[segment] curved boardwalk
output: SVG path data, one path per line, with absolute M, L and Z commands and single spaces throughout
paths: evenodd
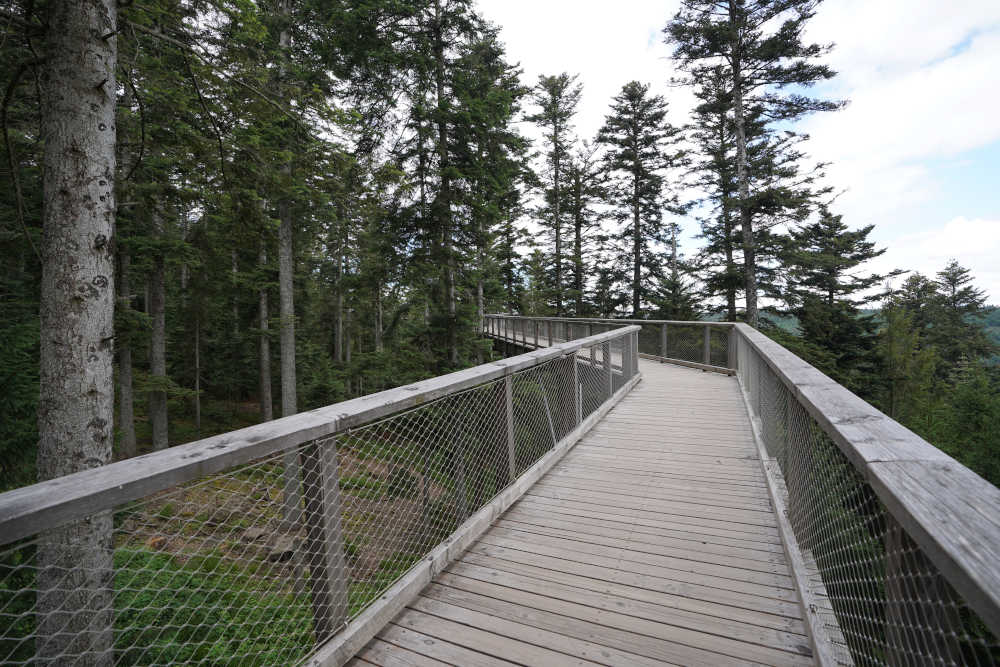
M 647 665 L 812 664 L 811 651 L 748 420 L 735 378 L 641 359 L 642 382 L 559 463 L 355 657 L 354 665 L 539 665 L 590 664 Z

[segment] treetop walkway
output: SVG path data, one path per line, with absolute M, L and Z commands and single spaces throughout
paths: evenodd
M 0 498 L 0 662 L 7 664 L 306 664 L 310 665 L 721 664 L 999 664 L 1000 648 L 1000 491 L 755 330 L 731 323 L 563 319 L 489 315 L 482 331 L 514 357 L 2 494 Z

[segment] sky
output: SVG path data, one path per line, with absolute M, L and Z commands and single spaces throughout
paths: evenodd
M 868 265 L 871 271 L 884 272 L 897 268 L 933 275 L 952 258 L 969 268 L 993 304 L 1000 304 L 1000 0 L 824 0 L 807 30 L 807 40 L 837 45 L 825 60 L 839 76 L 812 89 L 817 96 L 850 100 L 842 111 L 811 116 L 796 127 L 811 136 L 805 147 L 813 159 L 830 163 L 826 177 L 838 196 L 832 208 L 852 228 L 875 224 L 870 238 L 888 250 Z M 592 138 L 602 124 L 612 97 L 631 79 L 647 83 L 669 101 L 671 123 L 686 123 L 694 99 L 689 90 L 668 85 L 676 73 L 660 31 L 677 10 L 678 0 L 478 0 L 483 15 L 500 26 L 510 59 L 521 64 L 526 84 L 536 82 L 540 74 L 577 73 L 584 91 L 575 127 L 580 138 Z M 696 222 L 684 221 L 688 253 L 695 249 Z

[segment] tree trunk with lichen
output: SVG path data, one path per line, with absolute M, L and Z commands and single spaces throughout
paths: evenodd
M 115 173 L 116 44 L 117 6 L 113 0 L 54 0 L 49 3 L 41 90 L 42 132 L 44 138 L 42 279 L 40 311 L 40 376 L 38 478 L 48 479 L 107 464 L 112 456 L 114 404 L 113 349 L 114 329 L 114 266 L 112 244 L 115 215 L 114 179 Z M 36 664 L 110 665 L 113 661 L 112 514 L 108 510 L 40 534 L 37 547 Z
M 287 194 L 283 194 L 278 204 L 279 222 L 278 252 L 279 274 L 279 299 L 280 329 L 279 338 L 282 404 L 282 417 L 297 414 L 296 345 L 294 298 L 294 263 L 292 206 Z M 285 469 L 283 487 L 284 518 L 289 527 L 297 525 L 301 509 L 299 458 L 295 448 L 285 452 L 283 459 Z M 286 28 L 280 32 L 279 45 L 283 54 L 291 48 L 291 34 Z M 287 17 L 291 12 L 290 1 L 281 3 L 279 11 Z M 292 165 L 290 161 L 282 165 L 282 173 L 287 177 L 291 177 Z M 285 67 L 282 63 L 278 80 L 284 79 Z

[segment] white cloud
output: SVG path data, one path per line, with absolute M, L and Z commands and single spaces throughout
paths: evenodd
M 827 60 L 839 73 L 838 81 L 846 88 L 865 87 L 893 77 L 899 73 L 930 64 L 953 54 L 955 47 L 975 32 L 988 32 L 1000 26 L 1000 4 L 992 0 L 952 0 L 948 2 L 903 0 L 827 0 L 820 7 L 807 29 L 806 38 L 821 43 L 836 43 L 836 48 Z
M 810 147 L 821 158 L 850 163 L 866 170 L 884 168 L 917 159 L 951 156 L 1000 139 L 1000 123 L 996 123 L 997 109 L 1000 104 L 1000 30 L 972 38 L 969 46 L 957 54 L 931 64 L 876 77 L 867 84 L 846 91 L 851 103 L 843 111 L 814 116 L 801 125 L 812 137 Z
M 884 272 L 897 268 L 918 270 L 928 276 L 932 276 L 946 265 L 949 260 L 956 259 L 962 265 L 971 270 L 976 286 L 992 295 L 995 303 L 1000 292 L 1000 219 L 969 219 L 960 216 L 952 219 L 936 229 L 901 236 L 895 239 L 883 256 L 871 262 L 870 270 Z
M 652 85 L 656 93 L 665 95 L 670 103 L 674 122 L 685 123 L 693 98 L 687 89 L 669 89 L 667 83 L 674 71 L 669 61 L 670 49 L 663 43 L 660 31 L 675 12 L 678 4 L 676 0 L 627 0 L 611 4 L 605 0 L 479 0 L 479 7 L 486 18 L 503 27 L 501 38 L 506 44 L 509 56 L 523 67 L 525 84 L 534 85 L 542 74 L 549 75 L 567 72 L 579 75 L 584 86 L 583 97 L 576 120 L 577 131 L 581 138 L 592 138 L 602 124 L 611 99 L 628 81 L 635 80 Z

